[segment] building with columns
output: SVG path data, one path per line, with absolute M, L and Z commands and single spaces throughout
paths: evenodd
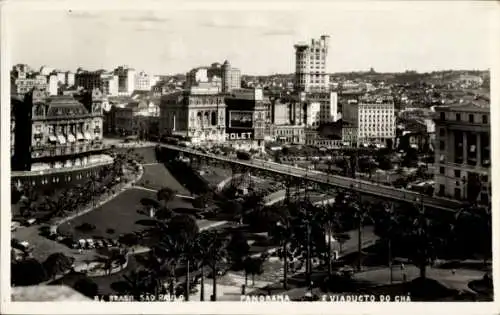
M 179 135 L 189 138 L 192 143 L 221 143 L 225 141 L 226 137 L 226 106 L 224 102 L 224 97 L 220 92 L 219 87 L 215 87 L 209 84 L 201 84 L 185 90 L 176 92 L 162 96 L 160 106 L 160 110 L 159 129 L 160 135 L 170 134 Z
M 477 200 L 484 203 L 491 202 L 492 189 L 490 145 L 490 111 L 489 104 L 476 103 L 466 103 L 448 106 L 440 106 L 435 109 L 437 114 L 435 121 L 436 134 L 435 157 L 436 168 L 435 179 L 435 194 L 461 200 L 469 199 L 468 193 L 473 181 L 480 184 L 481 188 Z
M 330 88 L 329 79 L 329 75 L 327 72 L 327 60 L 329 41 L 329 35 L 323 35 L 318 39 L 312 39 L 311 44 L 301 43 L 295 45 L 296 66 L 295 77 L 295 88 L 300 91 L 310 92 L 317 91 L 327 92 Z

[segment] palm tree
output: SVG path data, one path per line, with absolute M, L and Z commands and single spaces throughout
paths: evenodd
M 212 237 L 210 233 L 204 232 L 199 232 L 194 243 L 197 248 L 195 257 L 198 262 L 198 266 L 201 271 L 200 276 L 201 276 L 200 280 L 200 287 L 201 285 L 200 294 L 200 301 L 204 301 L 204 292 L 205 270 L 205 266 L 209 265 L 210 259 L 211 259 L 210 252 L 210 245 L 212 242 Z
M 212 300 L 216 302 L 217 296 L 217 281 L 218 267 L 220 263 L 226 260 L 227 254 L 226 248 L 227 240 L 216 230 L 209 230 L 201 233 L 207 233 L 206 238 L 212 242 L 208 246 L 207 255 L 209 266 L 211 267 L 213 274 L 213 287 Z
M 331 264 L 332 258 L 332 245 L 331 243 L 333 235 L 337 233 L 342 227 L 341 218 L 341 208 L 338 204 L 334 203 L 332 205 L 328 205 L 320 208 L 318 212 L 318 216 L 319 222 L 324 222 L 324 232 L 327 239 L 327 250 L 328 272 L 328 277 L 330 278 L 332 274 L 332 268 Z
M 392 243 L 400 234 L 401 223 L 399 214 L 395 212 L 394 207 L 394 203 L 389 204 L 383 204 L 379 209 L 382 211 L 373 214 L 375 226 L 375 233 L 379 235 L 387 244 L 388 264 L 390 271 L 390 283 L 394 282 L 393 281 L 393 268 L 392 261 L 393 263 L 392 250 Z
M 439 248 L 444 248 L 445 240 L 442 236 L 442 227 L 437 220 L 431 218 L 425 207 L 422 205 L 410 205 L 405 208 L 406 212 L 400 216 L 401 230 L 399 233 L 399 239 L 406 247 L 411 248 L 411 261 L 420 269 L 420 278 L 426 278 L 426 269 L 428 264 L 436 259 L 436 254 Z
M 364 222 L 370 218 L 369 213 L 370 204 L 365 202 L 364 204 L 362 201 L 362 197 L 360 193 L 355 193 L 347 196 L 345 200 L 345 210 L 352 213 L 353 216 L 356 223 L 358 235 L 358 254 L 357 269 L 360 270 L 362 269 L 362 231 Z

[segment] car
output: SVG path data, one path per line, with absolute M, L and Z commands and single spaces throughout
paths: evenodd
M 101 248 L 105 247 L 105 246 L 103 242 L 103 240 L 96 240 L 95 242 L 96 248 Z
M 93 240 L 92 239 L 88 239 L 87 238 L 86 243 L 87 248 L 91 249 L 95 248 L 95 244 Z
M 33 218 L 26 220 L 24 223 L 25 226 L 30 226 L 36 223 L 37 219 L 36 221 L 36 218 Z
M 21 226 L 20 222 L 14 221 L 12 221 L 11 224 L 11 232 L 13 232 L 17 230 L 17 228 L 19 228 Z

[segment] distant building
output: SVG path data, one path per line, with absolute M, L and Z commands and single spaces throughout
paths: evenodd
M 48 85 L 47 90 L 51 96 L 58 95 L 58 88 L 59 84 L 58 75 L 56 74 L 50 74 L 48 78 Z
M 320 107 L 319 118 L 318 124 L 323 124 L 338 121 L 338 98 L 336 92 L 317 92 L 315 93 L 308 93 L 306 97 L 308 102 L 311 104 L 315 103 L 319 103 Z
M 327 60 L 329 41 L 329 35 L 322 35 L 319 40 L 315 39 L 312 39 L 311 44 L 296 44 L 295 47 L 296 62 L 295 81 L 295 88 L 300 91 L 310 92 L 315 91 L 320 91 L 325 92 L 329 91 L 330 86 L 329 81 L 329 75 L 327 72 Z
M 162 96 L 160 107 L 160 113 L 159 130 L 161 135 L 175 134 L 190 138 L 192 143 L 201 143 L 206 142 L 221 143 L 225 141 L 226 117 L 226 107 L 223 96 L 220 92 L 218 87 L 214 87 L 208 84 L 204 85 L 202 85 Z
M 228 93 L 234 89 L 238 89 L 241 88 L 241 73 L 239 69 L 232 67 L 227 59 L 222 65 L 219 63 L 214 63 L 209 67 L 201 67 L 190 70 L 186 75 L 186 89 L 201 83 L 204 84 L 209 83 L 220 88 L 223 93 Z
M 135 88 L 135 79 L 136 73 L 135 69 L 129 67 L 125 65 L 114 69 L 113 73 L 118 76 L 118 95 L 123 96 L 127 96 L 132 94 Z
M 357 135 L 358 145 L 365 145 L 374 143 L 383 144 L 387 144 L 389 140 L 394 141 L 395 137 L 395 116 L 394 103 L 392 98 L 367 98 L 359 100 L 359 103 L 348 104 L 343 107 L 342 117 L 343 121 L 348 123 L 357 129 Z
M 87 90 L 99 89 L 104 95 L 109 96 L 118 96 L 119 86 L 119 76 L 112 73 L 109 73 L 103 70 L 89 72 L 91 71 L 79 71 L 75 76 L 75 86 L 83 88 Z
M 30 73 L 20 72 L 13 71 L 11 78 L 11 95 L 17 95 L 21 96 L 29 92 L 34 88 L 38 90 L 48 91 L 48 81 L 46 76 L 34 73 Z
M 491 144 L 490 109 L 489 105 L 481 105 L 477 103 L 465 103 L 449 106 L 436 107 L 436 136 L 435 161 L 436 165 L 435 182 L 435 194 L 461 200 L 465 200 L 470 198 L 472 182 L 480 183 L 480 190 L 478 196 L 478 200 L 483 203 L 491 202 L 492 189 L 491 166 Z
M 159 120 L 160 111 L 159 106 L 148 100 L 132 100 L 125 105 L 113 106 L 110 113 L 114 120 L 111 125 L 113 126 L 113 133 L 125 136 L 135 135 L 142 139 L 148 138 L 151 134 L 151 129 L 150 124 L 156 124 Z
M 150 91 L 152 86 L 152 77 L 146 73 L 142 71 L 135 74 L 135 90 L 142 91 Z

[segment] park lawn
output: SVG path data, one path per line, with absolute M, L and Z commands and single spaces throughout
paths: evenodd
M 140 201 L 143 198 L 151 198 L 156 199 L 156 194 L 155 192 L 132 188 L 122 193 L 115 198 L 96 209 L 84 215 L 78 217 L 61 225 L 59 228 L 61 233 L 66 234 L 70 234 L 77 238 L 103 237 L 117 239 L 119 235 L 142 230 L 149 227 L 136 222 L 142 220 L 148 220 L 148 216 L 137 212 L 142 207 Z M 176 198 L 169 203 L 170 209 L 181 208 L 192 208 L 192 203 Z M 84 223 L 94 224 L 95 228 L 93 231 L 80 231 L 74 228 Z M 115 233 L 107 233 L 107 229 L 113 229 Z
M 177 180 L 168 170 L 163 164 L 152 164 L 150 165 L 144 165 L 144 173 L 140 180 L 137 183 L 137 185 L 147 188 L 157 190 L 164 187 L 168 187 L 174 190 L 179 194 L 184 195 L 192 195 L 185 187 L 180 184 Z

